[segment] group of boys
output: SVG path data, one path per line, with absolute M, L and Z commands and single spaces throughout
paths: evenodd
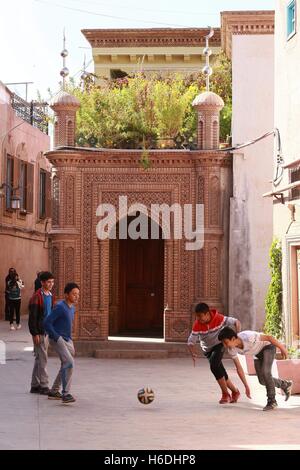
M 288 351 L 281 343 L 272 336 L 249 330 L 241 331 L 241 324 L 239 320 L 232 317 L 225 316 L 203 302 L 195 307 L 196 318 L 188 342 L 194 363 L 198 356 L 196 345 L 198 338 L 204 354 L 209 361 L 211 371 L 217 381 L 222 393 L 219 404 L 236 403 L 240 396 L 240 392 L 233 382 L 229 378 L 222 362 L 223 356 L 226 348 L 236 367 L 237 372 L 245 388 L 246 397 L 251 398 L 251 392 L 243 369 L 238 358 L 238 354 L 254 356 L 254 365 L 259 382 L 266 387 L 267 397 L 267 403 L 263 410 L 268 411 L 276 408 L 275 388 L 281 389 L 287 401 L 290 397 L 292 388 L 292 381 L 272 377 L 272 367 L 277 347 L 285 359 Z M 29 304 L 29 329 L 33 338 L 35 359 L 31 384 L 31 393 L 47 395 L 49 399 L 61 400 L 65 404 L 72 403 L 76 400 L 70 393 L 75 353 L 72 338 L 72 326 L 76 305 L 79 299 L 79 286 L 74 283 L 68 283 L 65 287 L 64 292 L 65 300 L 56 303 L 52 291 L 54 283 L 54 276 L 49 272 L 42 272 L 40 276 L 41 287 L 33 295 Z M 48 387 L 49 381 L 47 370 L 48 349 L 49 343 L 59 356 L 61 363 L 59 372 L 51 388 Z
M 267 403 L 263 410 L 265 411 L 274 410 L 278 405 L 275 396 L 275 388 L 280 388 L 285 396 L 285 400 L 289 399 L 292 389 L 292 381 L 288 380 L 284 380 L 272 377 L 272 366 L 276 352 L 277 347 L 280 351 L 283 358 L 287 358 L 288 353 L 283 344 L 282 344 L 272 336 L 249 330 L 241 331 L 241 325 L 240 321 L 232 317 L 228 317 L 223 315 L 214 309 L 210 309 L 208 305 L 204 303 L 200 303 L 195 307 L 196 318 L 188 342 L 194 363 L 198 355 L 196 348 L 197 339 L 200 339 L 200 344 L 204 354 L 209 361 L 211 370 L 220 387 L 222 394 L 219 404 L 236 403 L 240 396 L 240 392 L 229 378 L 222 362 L 223 356 L 226 348 L 236 367 L 237 372 L 245 388 L 246 397 L 251 398 L 250 388 L 246 379 L 245 374 L 238 357 L 239 354 L 254 356 L 254 363 L 257 376 L 260 383 L 266 387 L 267 397 Z

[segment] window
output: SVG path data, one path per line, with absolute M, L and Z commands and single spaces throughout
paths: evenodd
M 43 219 L 51 217 L 52 204 L 51 203 L 51 182 L 50 173 L 40 168 L 39 185 L 39 219 Z
M 292 183 L 300 180 L 300 166 L 297 167 L 290 170 L 290 183 Z M 300 199 L 300 188 L 295 188 L 291 190 L 291 199 Z
M 12 190 L 14 182 L 14 160 L 12 156 L 8 155 L 7 155 L 6 176 L 6 184 L 9 186 L 6 186 L 6 209 L 10 209 L 11 208 L 11 204 Z
M 20 166 L 20 187 L 19 191 L 20 195 L 20 210 L 22 211 L 26 211 L 27 209 L 27 166 L 26 162 L 21 161 Z
M 291 38 L 296 32 L 296 2 L 297 1 L 293 0 L 287 5 L 287 39 Z
M 39 192 L 39 217 L 40 219 L 45 218 L 46 214 L 46 173 L 44 170 L 40 170 Z

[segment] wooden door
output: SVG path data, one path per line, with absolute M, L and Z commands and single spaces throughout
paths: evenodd
M 164 243 L 162 239 L 154 240 L 150 239 L 146 240 L 140 239 L 136 240 L 128 239 L 119 241 L 119 282 L 120 290 L 119 309 L 121 333 L 125 333 L 143 336 L 154 336 L 163 337 L 163 326 L 164 260 Z

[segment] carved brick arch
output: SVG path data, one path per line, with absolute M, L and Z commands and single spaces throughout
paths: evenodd
M 165 304 L 164 289 L 166 268 L 165 261 L 165 244 L 160 223 L 152 217 L 146 206 L 141 204 L 133 204 L 128 210 L 127 215 L 130 219 L 126 220 L 125 214 L 116 220 L 114 239 L 110 239 L 108 245 L 109 271 L 109 335 L 117 335 L 131 329 L 141 328 L 141 322 L 145 331 L 150 331 L 153 327 L 156 335 L 163 336 L 163 315 Z M 142 218 L 141 223 L 146 223 L 145 235 L 147 239 L 139 238 L 133 241 L 128 233 L 126 239 L 120 238 L 120 223 L 125 222 L 126 232 L 135 217 Z M 152 220 L 156 225 L 156 233 L 152 239 Z M 152 299 L 149 289 L 151 284 L 154 291 Z M 144 232 L 145 225 L 142 229 L 137 228 L 138 231 Z M 141 301 L 143 314 L 140 315 Z M 103 251 L 101 259 L 105 259 Z M 104 250 L 105 245 L 101 244 Z

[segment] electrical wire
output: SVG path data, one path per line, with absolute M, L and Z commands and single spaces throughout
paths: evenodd
M 224 148 L 222 149 L 218 149 L 218 151 L 223 152 L 227 152 L 241 149 L 247 147 L 256 143 L 262 140 L 271 135 L 277 138 L 276 139 L 277 144 L 276 149 L 276 166 L 272 182 L 274 187 L 278 186 L 282 179 L 284 171 L 283 167 L 284 163 L 284 159 L 282 153 L 280 133 L 278 128 L 274 128 L 273 130 L 268 132 L 257 138 L 247 142 L 231 147 Z
M 190 15 L 194 16 L 196 15 L 217 16 L 218 14 L 219 13 L 208 12 L 184 11 L 172 10 L 156 9 L 142 8 L 135 5 L 131 7 L 135 10 L 137 10 L 146 12 L 161 13 L 166 13 L 184 15 Z M 102 5 L 110 7 L 124 8 L 128 11 L 129 6 L 128 4 L 116 3 L 112 6 L 112 4 L 109 0 L 109 2 L 98 1 L 100 2 L 88 0 L 84 2 L 87 3 L 100 6 Z M 72 1 L 82 2 L 82 0 L 74 0 Z
M 65 9 L 72 11 L 74 11 L 102 17 L 128 21 L 132 21 L 140 23 L 144 23 L 149 24 L 149 23 L 158 25 L 163 26 L 186 28 L 187 27 L 186 25 L 182 25 L 169 23 L 158 22 L 149 20 L 145 20 L 130 18 L 122 17 L 94 12 L 82 9 L 70 7 L 51 2 L 51 3 L 44 0 L 33 0 L 36 2 Z

